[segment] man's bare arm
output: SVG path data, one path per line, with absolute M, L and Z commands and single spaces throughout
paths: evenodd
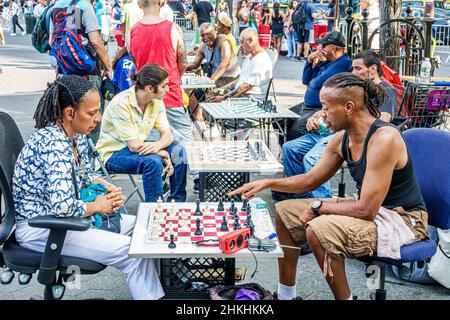
M 97 30 L 88 33 L 89 42 L 97 53 L 100 60 L 103 64 L 107 72 L 111 73 L 111 80 L 112 78 L 112 68 L 110 60 L 99 31 Z
M 263 190 L 269 188 L 275 191 L 294 193 L 300 194 L 314 190 L 333 176 L 342 164 L 343 160 L 338 151 L 342 140 L 342 133 L 337 133 L 333 138 L 329 140 L 328 146 L 323 157 L 319 161 L 313 168 L 311 171 L 305 174 L 297 175 L 286 178 L 272 179 L 264 179 L 249 183 L 234 191 L 228 194 L 231 196 L 241 194 L 247 199 L 254 197 L 258 193 Z
M 228 67 L 229 67 L 231 59 L 231 47 L 228 41 L 227 41 L 221 36 L 220 35 L 218 39 L 221 50 L 221 62 L 214 74 L 210 78 L 215 81 L 221 77 L 225 72 Z
M 328 215 L 328 214 L 349 216 L 366 220 L 373 221 L 378 213 L 382 203 L 386 196 L 391 183 L 393 172 L 398 164 L 402 162 L 406 164 L 407 158 L 406 147 L 399 133 L 396 129 L 387 127 L 378 130 L 372 137 L 369 142 L 366 155 L 367 163 L 359 200 L 353 201 L 334 203 L 323 203 L 318 212 L 322 215 Z M 405 155 L 406 159 L 402 159 Z
M 205 56 L 204 57 L 204 52 L 205 44 L 203 43 L 201 43 L 198 50 L 193 63 L 187 65 L 186 70 L 187 71 L 197 70 L 200 66 Z
M 177 61 L 178 67 L 180 74 L 180 76 L 184 74 L 185 71 L 188 64 L 187 63 L 187 55 L 186 48 L 183 36 L 183 32 L 180 26 L 174 23 L 173 26 L 172 30 L 172 34 L 175 35 L 174 39 L 176 39 L 176 45 Z

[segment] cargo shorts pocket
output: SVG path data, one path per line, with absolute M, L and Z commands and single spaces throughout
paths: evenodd
M 351 259 L 368 255 L 372 256 L 376 250 L 377 244 L 377 228 L 375 223 L 369 221 L 359 220 L 361 221 L 354 222 L 348 230 L 347 235 L 347 240 L 344 246 L 347 252 L 347 257 Z

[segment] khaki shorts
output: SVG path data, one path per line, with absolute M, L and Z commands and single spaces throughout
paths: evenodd
M 376 250 L 377 246 L 377 224 L 373 221 L 369 221 L 347 216 L 329 215 L 326 215 L 315 218 L 308 222 L 307 226 L 311 227 L 325 251 L 326 254 L 339 261 L 343 261 L 346 257 L 352 259 L 373 254 Z M 306 228 L 300 221 L 300 215 L 315 199 L 293 199 L 280 202 L 276 204 L 276 209 L 277 213 L 295 241 L 299 244 L 306 242 Z M 407 212 L 400 207 L 391 209 L 396 212 L 403 218 L 407 225 L 413 232 L 417 240 L 421 240 L 427 237 L 426 229 L 427 227 L 427 213 L 424 211 Z M 329 202 L 356 201 L 356 198 L 334 198 L 330 199 L 321 199 L 323 202 Z M 414 217 L 414 228 L 411 223 L 411 217 Z

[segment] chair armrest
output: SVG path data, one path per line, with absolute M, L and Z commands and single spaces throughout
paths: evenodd
M 58 218 L 54 216 L 40 216 L 32 218 L 28 221 L 29 226 L 39 228 L 43 228 L 55 230 L 65 230 L 82 231 L 87 231 L 90 227 L 90 222 L 88 219 L 75 217 L 63 218 Z

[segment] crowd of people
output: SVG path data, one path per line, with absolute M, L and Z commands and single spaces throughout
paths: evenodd
M 198 188 L 198 173 L 187 170 L 185 145 L 194 139 L 188 107 L 195 108 L 200 101 L 220 102 L 230 98 L 245 96 L 264 101 L 272 77 L 275 59 L 261 45 L 258 38 L 258 25 L 270 25 L 275 40 L 293 27 L 296 1 L 292 1 L 288 13 L 283 13 L 275 2 L 272 12 L 263 9 L 260 17 L 255 20 L 258 4 L 249 9 L 245 1 L 239 3 L 237 14 L 242 65 L 239 65 L 237 42 L 231 34 L 232 18 L 225 12 L 218 13 L 216 27 L 202 13 L 213 14 L 206 1 L 198 1 L 193 9 L 197 16 L 201 41 L 192 63 L 187 62 L 188 52 L 181 27 L 168 19 L 163 9 L 167 2 L 159 0 L 131 0 L 124 5 L 119 15 L 112 10 L 115 19 L 123 22 L 124 46 L 111 62 L 101 35 L 101 26 L 95 9 L 88 0 L 58 0 L 48 12 L 50 27 L 58 23 L 58 14 L 73 5 L 81 12 L 74 17 L 77 31 L 93 54 L 96 67 L 82 75 L 62 74 L 58 55 L 51 58 L 58 76 L 45 90 L 34 115 L 36 130 L 17 159 L 13 181 L 13 191 L 17 214 L 16 239 L 21 246 L 43 252 L 48 232 L 28 226 L 27 220 L 38 215 L 91 217 L 97 213 L 105 214 L 118 211 L 125 199 L 121 189 L 101 177 L 91 166 L 86 137 L 92 138 L 107 170 L 142 175 L 146 203 L 163 198 L 163 174 L 170 176 L 170 191 L 166 201 L 185 202 L 187 174 L 194 180 L 194 193 Z M 355 258 L 374 253 L 398 254 L 402 244 L 385 238 L 386 233 L 376 232 L 386 214 L 399 216 L 398 228 L 411 234 L 410 242 L 427 238 L 427 212 L 414 175 L 411 158 L 401 134 L 390 123 L 396 109 L 396 97 L 389 84 L 383 81 L 379 55 L 373 50 L 366 50 L 351 58 L 347 55 L 345 38 L 339 31 L 330 31 L 316 41 L 318 49 L 309 53 L 310 30 L 315 13 L 311 2 L 305 2 L 306 23 L 295 30 L 299 37 L 298 55 L 303 53 L 305 61 L 302 81 L 307 87 L 303 102 L 299 106 L 300 119 L 289 129 L 289 142 L 283 145 L 283 163 L 287 178 L 260 180 L 246 184 L 229 195 L 241 194 L 248 200 L 266 188 L 272 189 L 276 207 L 276 230 L 285 255 L 279 259 L 279 281 L 276 297 L 287 300 L 297 297 L 296 276 L 300 245 L 308 242 L 336 299 L 353 299 L 345 275 L 344 258 Z M 127 258 L 135 217 L 122 214 L 120 233 L 93 227 L 87 232 L 68 232 L 62 254 L 96 261 L 123 271 L 134 299 L 158 299 L 164 296 L 153 259 Z M 329 180 L 345 161 L 357 185 L 358 198 L 332 198 Z M 217 84 L 218 89 L 209 91 L 196 90 L 187 101 L 180 83 L 184 72 L 200 70 Z M 80 200 L 79 191 L 93 184 L 103 184 L 107 191 L 90 202 Z M 104 101 L 104 81 L 110 81 L 119 88 L 107 105 Z M 193 115 L 196 121 L 204 125 L 201 111 Z M 208 61 L 205 70 L 201 67 L 204 60 Z M 279 50 L 279 42 L 275 41 L 275 50 Z

